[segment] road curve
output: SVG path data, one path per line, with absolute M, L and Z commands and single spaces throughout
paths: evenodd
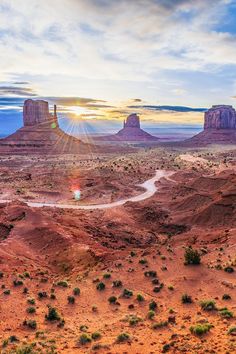
M 65 204 L 51 203 L 47 203 L 24 201 L 28 206 L 36 208 L 47 207 L 66 209 L 78 209 L 87 210 L 102 209 L 106 209 L 115 207 L 123 205 L 127 202 L 137 202 L 142 201 L 149 198 L 154 195 L 158 188 L 155 184 L 158 181 L 163 177 L 168 179 L 174 172 L 163 170 L 157 170 L 155 176 L 141 184 L 137 185 L 138 186 L 144 188 L 146 191 L 136 196 L 131 197 L 119 200 L 114 202 L 103 204 L 81 205 Z M 6 203 L 11 202 L 11 200 L 0 200 L 0 203 Z

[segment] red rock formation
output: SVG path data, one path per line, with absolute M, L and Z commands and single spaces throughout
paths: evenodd
M 23 115 L 24 126 L 11 135 L 4 139 L 0 139 L 0 152 L 3 153 L 56 153 L 85 153 L 97 150 L 97 148 L 90 144 L 86 144 L 74 137 L 67 134 L 59 128 L 56 111 L 56 106 L 54 106 L 54 113 L 50 115 L 48 102 L 41 100 L 33 100 L 29 99 L 24 102 Z
M 144 141 L 144 142 L 151 141 L 155 141 L 159 140 L 159 138 L 151 135 L 140 128 L 140 119 L 138 115 L 134 113 L 130 115 L 129 115 L 125 121 L 124 122 L 123 130 L 122 128 L 117 134 L 101 137 L 96 138 L 97 140 L 110 141 L 135 141 L 139 142 Z
M 215 105 L 205 113 L 204 120 L 204 130 L 191 138 L 184 141 L 176 144 L 177 145 L 192 146 L 205 146 L 211 144 L 236 144 L 236 112 L 234 108 L 229 105 Z
M 204 129 L 236 129 L 236 113 L 235 109 L 231 106 L 227 105 L 214 105 L 213 107 L 206 112 L 205 113 L 204 125 Z
M 56 105 L 54 105 L 54 114 L 50 114 L 49 110 L 49 106 L 48 102 L 41 100 L 35 100 L 29 99 L 24 102 L 23 113 L 23 118 L 24 126 L 32 126 L 40 124 L 48 124 L 55 123 L 54 126 L 59 124 L 58 123 L 56 111 Z

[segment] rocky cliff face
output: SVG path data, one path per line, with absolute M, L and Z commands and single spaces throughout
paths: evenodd
M 54 105 L 54 115 L 50 114 L 49 111 L 49 107 L 48 102 L 41 100 L 33 100 L 29 99 L 24 102 L 23 112 L 23 116 L 24 126 L 30 126 L 54 122 L 57 123 L 56 108 Z
M 215 105 L 205 113 L 204 130 L 211 129 L 236 129 L 236 113 L 235 109 L 231 106 L 227 105 Z
M 135 113 L 130 115 L 129 115 L 126 120 L 125 122 L 124 120 L 124 128 L 140 128 L 140 120 L 139 116 Z

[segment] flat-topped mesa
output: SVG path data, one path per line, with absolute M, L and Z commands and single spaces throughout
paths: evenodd
M 52 115 L 49 111 L 49 103 L 43 100 L 35 100 L 29 99 L 24 102 L 23 112 L 23 116 L 24 126 L 31 126 L 43 124 L 48 124 L 55 123 L 57 126 L 58 124 L 56 109 L 56 105 L 54 105 L 54 112 Z
M 236 129 L 236 112 L 234 108 L 232 106 L 228 105 L 213 105 L 212 108 L 205 112 L 204 129 L 204 130 L 211 129 Z
M 124 128 L 140 128 L 140 120 L 139 116 L 135 113 L 133 113 L 128 116 L 126 120 L 124 120 Z

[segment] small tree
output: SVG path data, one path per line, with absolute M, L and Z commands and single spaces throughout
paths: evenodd
M 185 265 L 199 265 L 201 261 L 201 257 L 199 252 L 197 251 L 199 250 L 194 250 L 191 246 L 187 248 L 186 247 L 184 256 L 185 258 Z

